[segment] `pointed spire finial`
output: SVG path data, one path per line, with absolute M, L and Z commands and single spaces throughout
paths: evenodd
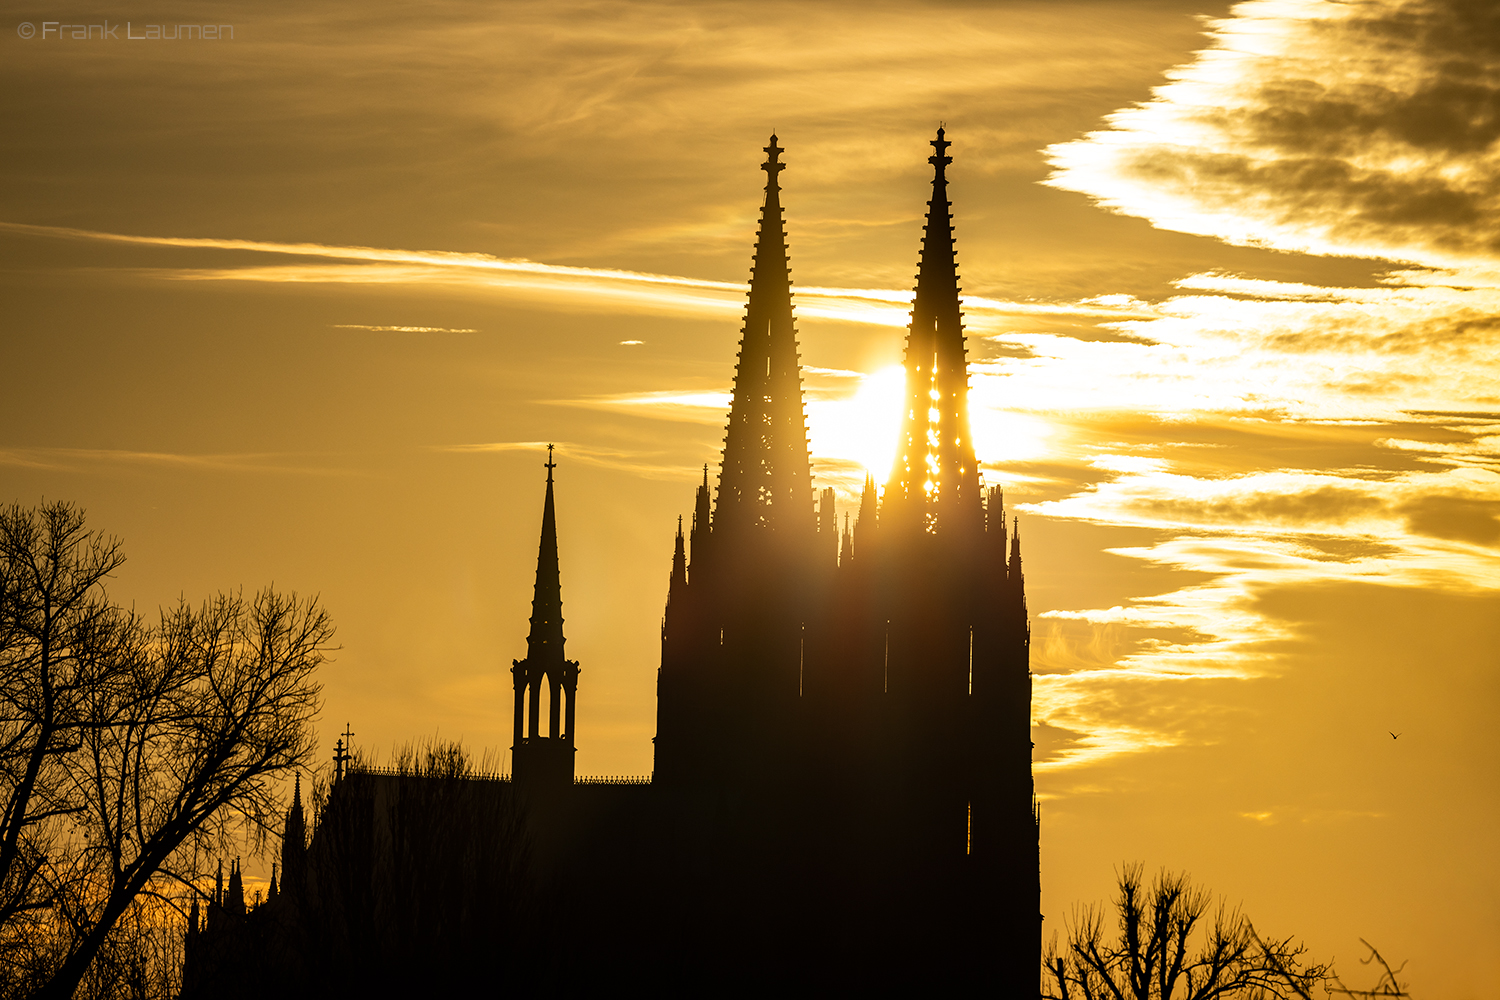
M 945 139 L 945 128 L 940 125 L 937 131 L 935 140 L 931 140 L 930 144 L 937 150 L 936 155 L 929 157 L 928 162 L 936 167 L 941 174 L 944 167 L 952 163 L 952 157 L 946 155 L 946 150 L 952 144 Z
M 679 515 L 678 526 L 674 541 L 674 550 L 668 596 L 669 609 L 674 596 L 687 584 L 687 566 L 686 553 L 684 545 L 683 517 Z
M 547 483 L 552 485 L 553 479 L 553 469 L 557 468 L 553 457 L 554 445 L 550 443 L 547 445 L 548 455 L 548 459 L 544 466 L 547 468 Z
M 773 133 L 770 138 L 770 144 L 762 150 L 768 154 L 767 162 L 762 165 L 762 169 L 771 174 L 773 181 L 776 174 L 785 168 L 785 164 L 779 163 L 779 155 L 786 150 L 778 145 L 777 136 Z

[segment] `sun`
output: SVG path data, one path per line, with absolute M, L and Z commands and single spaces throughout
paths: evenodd
M 859 376 L 857 388 L 850 394 L 808 399 L 807 408 L 812 455 L 827 462 L 858 464 L 883 486 L 895 460 L 905 394 L 905 372 L 899 363 Z M 970 393 L 971 428 L 981 466 L 998 461 L 1024 461 L 1042 455 L 1054 430 L 1042 419 L 1032 415 L 1007 411 L 998 405 L 996 380 L 975 376 Z M 857 497 L 864 476 L 825 468 L 819 475 Z
M 904 369 L 899 363 L 861 376 L 854 394 L 840 398 L 812 399 L 807 405 L 812 453 L 817 457 L 858 463 L 881 484 L 887 478 L 895 457 L 904 393 Z M 857 492 L 859 483 L 850 483 L 848 487 Z

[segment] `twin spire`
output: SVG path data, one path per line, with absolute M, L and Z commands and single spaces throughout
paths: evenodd
M 812 500 L 812 478 L 792 304 L 791 280 L 779 184 L 781 146 L 773 133 L 762 168 L 768 175 L 725 444 L 722 473 L 713 519 L 713 532 L 761 528 L 789 537 L 810 537 L 818 531 Z M 905 402 L 896 460 L 886 486 L 881 522 L 918 531 L 983 530 L 983 510 L 978 466 L 969 420 L 967 353 L 961 315 L 951 207 L 946 190 L 946 168 L 951 162 L 944 128 L 939 128 L 930 159 L 934 172 L 905 357 Z

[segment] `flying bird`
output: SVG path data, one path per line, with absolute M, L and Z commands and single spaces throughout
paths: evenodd
M 1398 738 L 1402 734 L 1397 734 L 1393 732 L 1390 732 L 1391 737 L 1392 736 L 1393 740 Z

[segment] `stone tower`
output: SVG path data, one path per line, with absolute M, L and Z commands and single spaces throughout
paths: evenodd
M 512 662 L 514 693 L 513 778 L 518 790 L 533 792 L 572 786 L 575 766 L 575 717 L 578 662 L 565 659 L 553 478 L 553 445 L 548 446 L 546 487 L 532 611 L 526 658 Z M 545 736 L 542 731 L 541 707 L 544 683 L 548 709 Z

